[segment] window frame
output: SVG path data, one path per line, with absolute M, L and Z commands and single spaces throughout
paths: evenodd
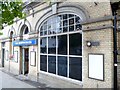
M 44 35 L 44 31 L 42 36 L 40 35 L 41 31 L 40 30 L 39 37 L 40 39 L 39 40 L 41 41 L 41 38 L 45 38 L 46 36 L 47 40 L 47 53 L 45 54 L 40 52 L 40 51 L 41 50 L 39 46 L 39 56 L 43 55 L 47 55 L 47 73 L 46 71 L 45 73 L 49 74 L 48 69 L 48 56 L 56 56 L 56 74 L 53 74 L 59 76 L 58 73 L 58 66 L 57 62 L 58 60 L 58 56 L 63 56 L 67 57 L 67 68 L 68 66 L 67 73 L 67 77 L 64 77 L 68 79 L 68 78 L 71 79 L 73 78 L 69 78 L 69 58 L 72 57 L 77 57 L 81 58 L 84 56 L 80 55 L 82 56 L 74 55 L 70 55 L 69 52 L 69 35 L 72 34 L 78 33 L 82 34 L 82 29 L 80 30 L 75 30 L 75 28 L 77 24 L 75 24 L 75 17 L 78 16 L 74 14 L 74 25 L 73 23 L 74 27 L 74 30 L 73 31 L 69 31 L 69 21 L 68 22 L 68 32 L 64 32 L 53 34 L 48 34 L 47 32 L 47 35 Z M 60 35 L 67 35 L 67 55 L 64 55 L 58 54 L 58 51 L 57 47 L 56 50 L 57 53 L 55 54 L 49 54 L 48 51 L 48 37 L 52 36 L 56 36 L 56 44 L 58 41 L 57 40 L 58 36 L 62 36 Z M 82 44 L 82 49 L 83 49 L 83 34 L 82 37 L 82 42 L 81 40 Z M 51 19 L 51 17 L 49 18 L 48 19 L 43 22 L 45 22 L 50 19 Z M 39 29 L 41 29 L 41 28 L 43 24 L 42 23 Z M 40 72 L 44 72 L 44 71 L 39 70 Z M 83 71 L 82 73 L 82 78 L 83 76 Z M 82 54 L 83 54 L 83 50 L 82 50 Z M 69 14 L 70 13 L 66 14 L 69 15 Z M 54 75 L 51 73 L 50 73 L 50 74 Z M 64 14 L 59 14 L 62 15 Z M 79 15 L 78 17 L 80 18 Z M 47 30 L 48 32 L 48 27 Z M 62 30 L 63 32 L 63 27 Z M 69 17 L 68 21 L 69 19 L 70 19 Z M 63 25 L 63 22 L 62 23 Z M 39 45 L 40 47 L 40 44 Z

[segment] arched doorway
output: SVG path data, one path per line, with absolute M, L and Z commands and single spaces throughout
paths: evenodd
M 21 46 L 20 49 L 21 47 L 20 51 L 21 53 L 20 57 L 21 55 L 20 64 L 20 74 L 22 74 L 27 75 L 29 72 L 29 47 L 27 46 Z M 27 25 L 23 25 L 20 32 L 21 38 L 21 40 L 27 40 L 29 35 L 28 32 L 29 34 L 29 30 Z

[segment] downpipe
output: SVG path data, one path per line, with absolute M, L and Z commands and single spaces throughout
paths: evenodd
M 114 18 L 113 25 L 114 23 L 113 36 L 113 42 L 114 46 L 113 44 L 114 48 L 114 52 L 113 50 L 114 58 L 114 90 L 118 90 L 117 83 L 117 14 L 115 10 L 114 13 Z

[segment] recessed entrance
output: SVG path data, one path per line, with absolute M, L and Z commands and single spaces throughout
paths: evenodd
M 22 57 L 21 68 L 22 66 L 21 70 L 21 74 L 25 74 L 24 75 L 29 73 L 29 48 L 22 48 Z

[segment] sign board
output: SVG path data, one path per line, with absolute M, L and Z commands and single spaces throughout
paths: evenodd
M 25 46 L 32 45 L 36 45 L 37 43 L 37 39 L 32 39 L 34 40 L 28 40 L 16 41 L 13 42 L 13 46 Z
M 89 76 L 88 77 L 93 79 L 104 80 L 104 55 L 102 54 L 89 54 L 89 66 L 88 64 L 89 68 L 89 72 L 88 74 Z
M 36 52 L 35 51 L 31 51 L 30 54 L 30 64 L 31 66 L 35 66 L 36 64 Z

